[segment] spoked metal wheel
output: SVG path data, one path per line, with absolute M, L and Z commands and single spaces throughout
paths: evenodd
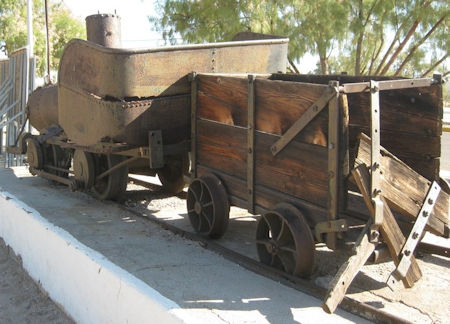
M 94 194 L 101 200 L 117 200 L 126 190 L 128 179 L 128 166 L 123 166 L 102 178 L 98 180 L 96 177 L 93 187 Z M 95 176 L 97 177 L 104 172 L 123 161 L 127 158 L 123 156 L 110 154 L 108 155 L 96 154 L 94 155 L 95 171 Z
M 280 203 L 271 211 L 263 215 L 257 223 L 256 242 L 258 255 L 261 262 L 296 276 L 303 277 L 307 277 L 311 275 L 314 269 L 315 253 L 315 249 L 314 240 L 310 229 L 302 214 L 297 208 L 290 204 L 286 203 Z
M 95 168 L 94 157 L 93 153 L 83 151 L 79 150 L 75 150 L 73 160 L 73 168 L 75 181 L 77 182 L 77 187 L 80 189 L 88 189 L 92 187 L 94 183 L 95 179 Z
M 49 144 L 44 144 L 45 148 L 44 153 L 44 163 L 48 168 L 48 172 L 56 175 L 60 177 L 68 178 L 71 159 L 71 154 L 69 150 L 66 150 L 57 145 Z M 67 172 L 62 171 L 53 169 L 50 167 L 54 167 L 67 170 Z
M 219 178 L 211 174 L 194 179 L 189 187 L 187 197 L 187 207 L 189 219 L 195 231 L 211 238 L 220 238 L 226 231 L 229 220 L 229 212 L 230 208 L 227 194 L 224 186 Z
M 188 173 L 189 167 L 189 158 L 187 154 L 177 156 L 171 156 L 167 157 L 165 166 L 157 172 L 164 189 L 169 193 L 176 194 L 182 191 L 185 185 L 184 178 L 184 174 Z

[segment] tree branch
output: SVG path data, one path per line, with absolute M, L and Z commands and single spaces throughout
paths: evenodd
M 292 68 L 294 72 L 299 74 L 300 73 L 298 69 L 295 64 L 290 57 L 288 57 L 288 61 Z
M 421 77 L 425 77 L 427 75 L 432 71 L 446 59 L 449 55 L 448 51 L 443 57 L 430 66 L 430 68 L 421 75 Z M 445 74 L 444 75 L 445 77 Z
M 411 37 L 412 37 L 414 33 L 421 21 L 421 19 L 417 18 L 419 19 L 416 19 L 406 35 L 393 54 L 388 62 L 384 67 L 381 72 L 380 75 L 385 75 L 386 73 L 397 58 L 399 54 L 400 54 L 404 47 L 408 42 Z M 430 5 L 431 1 L 427 1 L 422 8 L 426 8 Z
M 422 37 L 415 45 L 410 48 L 409 53 L 407 56 L 396 71 L 394 75 L 394 76 L 398 76 L 403 69 L 404 67 L 410 60 L 413 56 L 416 51 L 429 37 L 437 28 L 444 20 L 448 15 L 449 14 L 446 14 L 440 18 L 427 33 L 427 34 Z

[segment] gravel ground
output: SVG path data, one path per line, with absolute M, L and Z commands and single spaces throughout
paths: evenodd
M 69 324 L 74 323 L 50 298 L 41 291 L 39 287 L 26 272 L 21 265 L 20 258 L 14 255 L 11 249 L 5 245 L 4 241 L 0 238 L 0 323 L 7 323 L 11 324 L 18 323 L 28 323 Z

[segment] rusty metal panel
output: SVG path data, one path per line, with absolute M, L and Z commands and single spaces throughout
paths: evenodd
M 49 86 L 42 87 L 35 90 L 29 97 L 27 104 L 28 113 L 30 122 L 32 126 L 40 131 L 53 125 L 58 124 L 58 89 L 56 85 L 47 85 Z
M 106 47 L 119 48 L 122 46 L 121 33 L 121 21 L 120 16 L 113 14 L 97 14 L 86 17 L 86 25 L 87 39 L 90 41 Z
M 64 109 L 60 109 L 60 120 L 67 121 L 63 127 L 65 132 L 73 143 L 86 146 L 93 145 L 100 142 L 117 142 L 140 146 L 148 146 L 148 131 L 160 129 L 163 136 L 164 144 L 173 144 L 188 138 L 189 126 L 189 108 L 190 100 L 188 95 L 184 95 L 126 102 L 103 100 L 93 95 L 77 93 L 65 88 L 59 88 L 59 97 L 72 98 L 70 101 L 66 101 Z
M 76 39 L 69 42 L 64 51 L 59 70 L 58 98 L 59 104 L 59 123 L 63 128 L 69 139 L 80 145 L 91 145 L 101 141 L 122 141 L 132 144 L 142 143 L 142 137 L 146 143 L 148 129 L 162 129 L 164 142 L 167 138 L 166 134 L 173 133 L 177 136 L 182 136 L 181 140 L 188 138 L 189 114 L 189 99 L 178 99 L 179 94 L 189 96 L 190 88 L 187 74 L 193 71 L 204 72 L 248 72 L 263 73 L 285 71 L 288 39 L 248 41 L 181 46 L 144 50 L 131 50 L 106 48 L 90 42 Z M 167 98 L 165 102 L 149 100 L 154 97 Z M 148 124 L 159 119 L 163 119 L 157 126 Z M 156 104 L 160 113 L 154 113 Z M 177 140 L 171 137 L 170 142 Z
M 107 96 L 121 99 L 129 97 L 148 97 L 188 93 L 190 89 L 186 75 L 192 71 L 201 72 L 252 72 L 259 73 L 285 71 L 287 52 L 287 39 L 233 42 L 182 46 L 143 50 L 114 49 L 105 47 L 86 41 L 75 39 L 69 42 L 65 49 L 61 59 L 58 78 L 60 87 L 64 87 L 97 95 L 102 98 Z

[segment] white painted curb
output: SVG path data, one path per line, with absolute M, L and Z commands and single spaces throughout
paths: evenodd
M 1 190 L 0 195 L 0 236 L 22 259 L 24 268 L 36 282 L 40 283 L 54 301 L 62 306 L 67 313 L 78 323 L 178 323 L 195 322 L 177 304 L 163 296 L 143 282 L 108 260 L 102 255 L 79 242 L 69 233 L 47 221 L 36 211 L 17 199 L 14 195 Z

